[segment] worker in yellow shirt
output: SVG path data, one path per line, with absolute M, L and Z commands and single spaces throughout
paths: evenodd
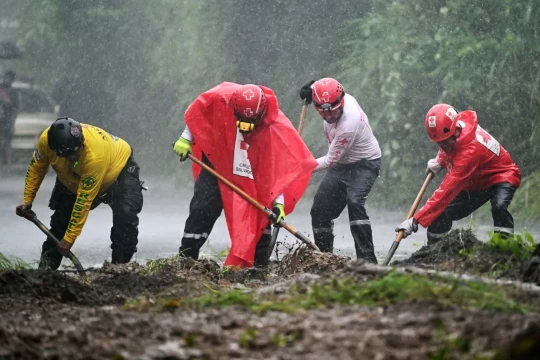
M 142 184 L 139 179 L 139 167 L 133 158 L 131 146 L 122 139 L 112 135 L 98 127 L 80 123 L 70 118 L 65 117 L 58 119 L 41 134 L 26 175 L 23 203 L 17 206 L 16 213 L 20 216 L 31 208 L 37 192 L 51 164 L 57 175 L 56 182 L 48 205 L 54 212 L 51 218 L 50 230 L 58 239 L 62 239 L 58 246 L 50 237 L 43 244 L 39 269 L 49 268 L 58 269 L 63 257 L 67 255 L 86 222 L 89 212 L 101 203 L 109 204 L 113 213 L 113 225 L 111 231 L 112 263 L 128 263 L 137 249 L 139 214 L 143 207 Z

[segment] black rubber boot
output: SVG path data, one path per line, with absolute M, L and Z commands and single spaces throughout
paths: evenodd
M 114 249 L 112 252 L 112 259 L 111 263 L 113 264 L 117 264 L 128 263 L 130 262 L 134 252 L 121 251 L 119 250 Z
M 323 252 L 327 252 L 332 253 L 333 251 L 334 235 L 332 232 L 328 232 L 316 233 L 314 230 L 314 235 L 315 243 L 319 249 Z

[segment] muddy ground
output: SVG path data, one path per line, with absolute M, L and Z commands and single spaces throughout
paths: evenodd
M 72 273 L 4 270 L 0 272 L 0 359 L 408 359 L 537 359 L 540 352 L 540 291 L 500 288 L 510 297 L 496 309 L 486 304 L 454 303 L 436 293 L 446 288 L 429 288 L 434 294 L 418 299 L 399 297 L 411 288 L 369 288 L 382 295 L 364 303 L 349 301 L 342 296 L 364 296 L 362 287 L 380 279 L 391 279 L 388 270 L 334 254 L 318 254 L 302 249 L 263 270 L 225 271 L 211 260 L 192 261 L 188 259 L 172 258 L 141 265 L 134 263 L 117 266 L 106 264 L 83 279 Z M 415 266 L 420 268 L 461 272 L 506 279 L 535 282 L 536 260 L 518 261 L 509 255 L 487 249 L 469 232 L 452 232 L 443 243 L 421 249 L 407 261 L 393 264 L 398 267 Z M 326 299 L 315 305 L 306 300 L 308 295 L 323 291 L 324 286 L 341 289 L 339 297 L 333 293 L 320 293 L 318 299 Z M 493 264 L 505 263 L 504 271 L 493 272 Z M 248 295 L 256 300 L 258 308 L 243 297 Z M 452 290 L 461 286 L 457 281 L 448 285 Z M 355 295 L 347 294 L 348 287 L 357 289 Z M 291 303 L 292 309 L 278 306 Z M 430 275 L 430 281 L 438 281 L 436 276 Z M 198 300 L 211 298 L 212 302 Z

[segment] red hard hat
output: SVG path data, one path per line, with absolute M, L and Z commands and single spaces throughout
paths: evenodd
M 246 84 L 238 88 L 233 94 L 231 98 L 231 104 L 234 110 L 236 118 L 254 121 L 260 120 L 266 111 L 267 105 L 267 101 L 264 92 L 259 86 L 251 84 Z
M 312 97 L 315 108 L 320 112 L 329 111 L 333 111 L 340 108 L 344 103 L 344 97 L 345 93 L 342 85 L 336 80 L 332 78 L 324 78 L 315 82 L 312 86 Z
M 449 138 L 454 134 L 456 129 L 458 112 L 451 105 L 445 104 L 436 104 L 427 112 L 425 120 L 425 127 L 429 137 L 432 142 L 440 142 Z

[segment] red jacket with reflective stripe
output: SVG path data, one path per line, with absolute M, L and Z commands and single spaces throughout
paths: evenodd
M 440 149 L 436 160 L 449 171 L 438 188 L 426 203 L 414 217 L 423 227 L 429 226 L 435 219 L 439 217 L 453 199 L 462 191 L 473 191 L 487 189 L 496 184 L 506 182 L 518 187 L 522 181 L 519 167 L 515 164 L 508 152 L 500 145 L 498 141 L 478 125 L 476 111 L 464 111 L 458 114 L 457 122 L 462 129 L 461 134 L 450 153 L 445 153 Z

